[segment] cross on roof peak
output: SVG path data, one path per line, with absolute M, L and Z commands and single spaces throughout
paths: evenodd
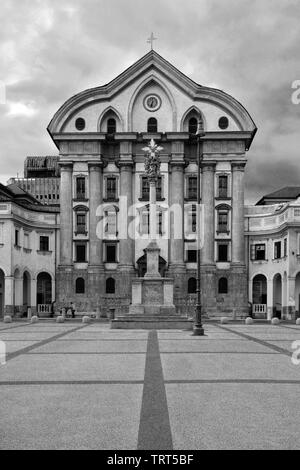
M 157 38 L 155 38 L 153 32 L 151 32 L 151 34 L 149 38 L 147 39 L 147 43 L 150 43 L 151 47 L 151 50 L 153 50 L 153 44 L 154 40 L 157 40 Z

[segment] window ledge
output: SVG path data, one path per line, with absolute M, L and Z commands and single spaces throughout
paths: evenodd
M 0 248 L 4 246 L 4 243 L 0 243 Z
M 86 202 L 90 199 L 86 198 L 73 198 L 73 201 L 76 202 Z
M 184 200 L 185 201 L 193 202 L 197 202 L 197 197 L 185 197 Z M 201 198 L 200 199 L 201 201 Z
M 141 197 L 137 199 L 140 201 L 143 202 L 150 202 L 150 199 L 145 197 Z M 159 197 L 158 197 L 156 199 L 157 202 L 162 201 L 160 202 L 165 201 L 165 198 Z
M 279 258 L 273 258 L 272 261 L 280 261 L 288 259 L 287 258 L 287 256 L 283 256 Z
M 254 259 L 250 261 L 256 264 L 264 264 L 268 262 L 270 260 L 266 259 L 258 260 L 257 259 Z
M 27 248 L 23 248 L 23 251 L 26 253 L 31 253 L 32 251 L 32 249 Z
M 52 253 L 52 251 L 48 250 L 37 250 L 38 255 L 39 254 L 46 255 L 51 255 Z
M 79 231 L 76 231 L 74 232 L 76 236 L 79 235 L 87 236 L 88 232 L 87 231 L 83 232 Z
M 15 245 L 17 244 L 14 245 L 15 249 L 20 250 L 21 250 L 21 246 L 19 245 Z
M 225 200 L 230 201 L 232 198 L 228 196 L 224 197 L 226 196 L 222 197 L 218 196 L 214 198 L 217 200 Z
M 103 202 L 119 202 L 119 198 L 115 197 L 114 198 L 110 197 L 108 198 L 103 198 Z
M 219 235 L 220 234 L 224 234 L 229 235 L 230 233 L 230 231 L 228 230 L 218 230 L 215 232 Z

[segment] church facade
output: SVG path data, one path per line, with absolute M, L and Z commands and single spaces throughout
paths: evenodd
M 149 185 L 145 177 L 143 149 L 152 137 L 163 149 L 160 153 L 161 167 L 157 190 L 157 242 L 160 249 L 159 268 L 161 275 L 174 278 L 174 304 L 178 310 L 184 310 L 195 294 L 197 240 L 201 231 L 201 283 L 203 310 L 210 316 L 227 314 L 237 316 L 248 313 L 248 302 L 244 228 L 244 173 L 248 151 L 256 131 L 254 122 L 243 106 L 235 99 L 222 91 L 196 84 L 154 51 L 150 52 L 106 85 L 84 91 L 68 99 L 56 113 L 48 126 L 48 130 L 59 151 L 60 189 L 60 224 L 59 259 L 56 274 L 56 305 L 65 305 L 72 301 L 76 303 L 77 311 L 95 311 L 111 307 L 122 313 L 127 312 L 131 301 L 131 283 L 134 278 L 145 274 L 145 249 L 149 242 Z M 200 120 L 205 133 L 201 140 L 201 219 L 197 220 L 197 163 L 199 149 L 195 135 Z

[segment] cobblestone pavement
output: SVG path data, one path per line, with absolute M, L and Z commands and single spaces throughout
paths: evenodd
M 0 449 L 244 449 L 300 449 L 300 409 L 297 404 L 300 391 L 300 367 L 291 362 L 293 340 L 300 340 L 300 327 L 295 325 L 243 324 L 206 324 L 204 337 L 193 337 L 189 331 L 169 330 L 154 331 L 138 330 L 110 330 L 107 324 L 83 324 L 68 322 L 63 324 L 41 321 L 37 324 L 16 323 L 0 325 L 0 340 L 4 341 L 7 349 L 7 363 L 0 366 Z

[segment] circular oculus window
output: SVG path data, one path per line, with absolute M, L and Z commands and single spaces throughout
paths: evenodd
M 155 111 L 159 109 L 161 105 L 161 100 L 159 96 L 158 95 L 150 94 L 152 95 L 148 95 L 144 98 L 144 102 L 143 102 L 145 109 L 147 109 L 149 111 Z

